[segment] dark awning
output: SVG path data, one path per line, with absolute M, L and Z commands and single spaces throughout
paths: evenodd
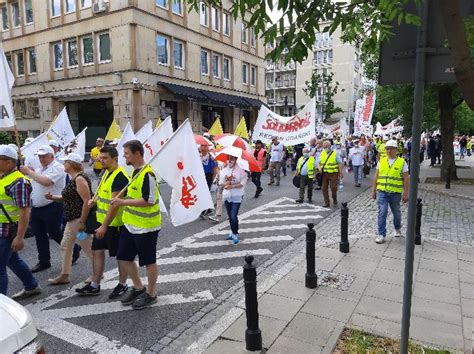
M 245 97 L 244 99 L 250 104 L 250 106 L 257 108 L 260 108 L 263 103 L 258 99 L 249 98 Z
M 201 90 L 202 93 L 209 98 L 209 100 L 215 104 L 227 106 L 243 107 L 245 108 L 250 106 L 250 105 L 247 101 L 242 98 L 238 96 L 215 92 L 205 90 Z
M 204 95 L 198 90 L 191 87 L 184 86 L 168 83 L 162 82 L 158 82 L 158 85 L 164 86 L 167 89 L 173 93 L 175 97 L 186 99 L 192 99 L 198 101 L 208 101 L 208 98 Z

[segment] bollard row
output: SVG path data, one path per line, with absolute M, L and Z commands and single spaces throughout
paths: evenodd
M 307 271 L 305 275 L 305 287 L 312 289 L 317 288 L 317 276 L 315 272 L 315 250 L 316 234 L 314 228 L 314 224 L 312 223 L 307 224 L 308 228 L 306 232 L 306 257 Z
M 246 308 L 247 328 L 245 334 L 246 350 L 253 351 L 258 351 L 262 350 L 262 336 L 261 331 L 259 328 L 259 317 L 258 310 L 256 268 L 254 264 L 253 266 L 254 257 L 248 254 L 245 258 L 246 263 L 243 268 L 243 274 L 245 289 L 245 302 Z
M 347 202 L 343 202 L 345 203 L 342 203 L 341 212 L 341 240 L 339 246 L 340 252 L 345 253 L 349 253 L 348 229 L 349 210 L 347 206 Z

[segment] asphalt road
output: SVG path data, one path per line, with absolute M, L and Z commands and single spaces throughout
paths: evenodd
M 164 222 L 158 243 L 158 254 L 161 274 L 158 279 L 158 301 L 155 307 L 136 312 L 127 307 L 122 307 L 119 301 L 111 301 L 106 297 L 117 282 L 117 272 L 115 259 L 107 258 L 105 277 L 103 281 L 101 295 L 93 297 L 77 297 L 74 290 L 90 275 L 91 265 L 83 254 L 72 270 L 70 285 L 47 286 L 47 278 L 56 276 L 60 270 L 60 248 L 51 241 L 52 268 L 36 274 L 44 292 L 39 296 L 22 302 L 31 312 L 40 332 L 40 336 L 48 352 L 63 352 L 119 351 L 130 352 L 146 350 L 242 279 L 243 257 L 248 253 L 254 254 L 257 262 L 262 263 L 291 244 L 295 239 L 304 233 L 306 223 L 323 221 L 324 217 L 336 209 L 322 209 L 322 196 L 319 190 L 315 192 L 312 205 L 308 204 L 297 205 L 294 201 L 299 191 L 291 185 L 292 176 L 282 177 L 281 186 L 267 186 L 268 176 L 262 178 L 264 190 L 260 198 L 254 199 L 255 186 L 249 182 L 240 213 L 240 230 L 243 241 L 237 246 L 223 240 L 230 230 L 226 218 L 219 224 L 214 224 L 209 220 L 200 220 L 178 227 L 171 226 L 168 216 L 163 218 Z M 349 201 L 368 187 L 369 180 L 364 180 L 362 188 L 354 188 L 352 174 L 344 178 L 344 190 L 339 197 L 339 202 Z M 21 255 L 31 267 L 36 263 L 37 252 L 34 239 L 28 239 Z M 17 278 L 10 273 L 9 295 L 19 290 L 21 285 Z M 169 202 L 171 192 L 168 186 L 161 185 L 160 191 L 165 203 Z M 140 273 L 145 276 L 143 268 Z

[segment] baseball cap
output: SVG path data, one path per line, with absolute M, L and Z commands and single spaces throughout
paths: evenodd
M 59 143 L 55 140 L 50 140 L 49 142 L 49 146 L 60 147 Z
M 40 155 L 53 154 L 54 156 L 54 151 L 51 146 L 47 145 L 43 145 L 37 150 L 36 155 Z
M 35 140 L 34 138 L 30 137 L 29 137 L 25 139 L 24 144 L 25 145 L 29 144 L 30 143 L 34 140 Z
M 81 164 L 83 163 L 83 159 L 79 154 L 75 153 L 71 153 L 65 157 L 61 158 L 62 161 L 71 161 L 76 163 Z
M 8 145 L 0 145 L 0 156 L 4 156 L 14 160 L 17 160 L 18 158 L 18 154 L 16 149 Z
M 385 144 L 385 148 L 398 148 L 398 145 L 396 141 L 395 140 L 391 140 L 389 141 Z

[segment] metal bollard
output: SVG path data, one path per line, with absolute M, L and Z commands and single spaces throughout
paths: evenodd
M 308 223 L 308 228 L 306 232 L 306 257 L 307 271 L 305 275 L 305 287 L 312 289 L 317 288 L 317 275 L 315 272 L 315 250 L 316 234 L 314 228 L 314 223 Z
M 349 210 L 347 206 L 347 202 L 343 202 L 345 203 L 342 203 L 341 212 L 341 237 L 340 246 L 339 248 L 341 253 L 349 253 L 348 229 L 348 227 Z
M 246 306 L 247 328 L 245 334 L 246 350 L 253 351 L 262 350 L 262 338 L 261 331 L 259 328 L 259 317 L 258 310 L 257 291 L 256 268 L 252 263 L 254 259 L 250 254 L 244 257 L 246 263 L 243 268 L 243 273 L 245 288 L 245 302 Z
M 417 205 L 416 224 L 416 230 L 415 241 L 415 245 L 421 245 L 421 225 L 422 211 L 423 203 L 422 205 L 422 200 L 423 199 L 419 198 L 417 200 Z

